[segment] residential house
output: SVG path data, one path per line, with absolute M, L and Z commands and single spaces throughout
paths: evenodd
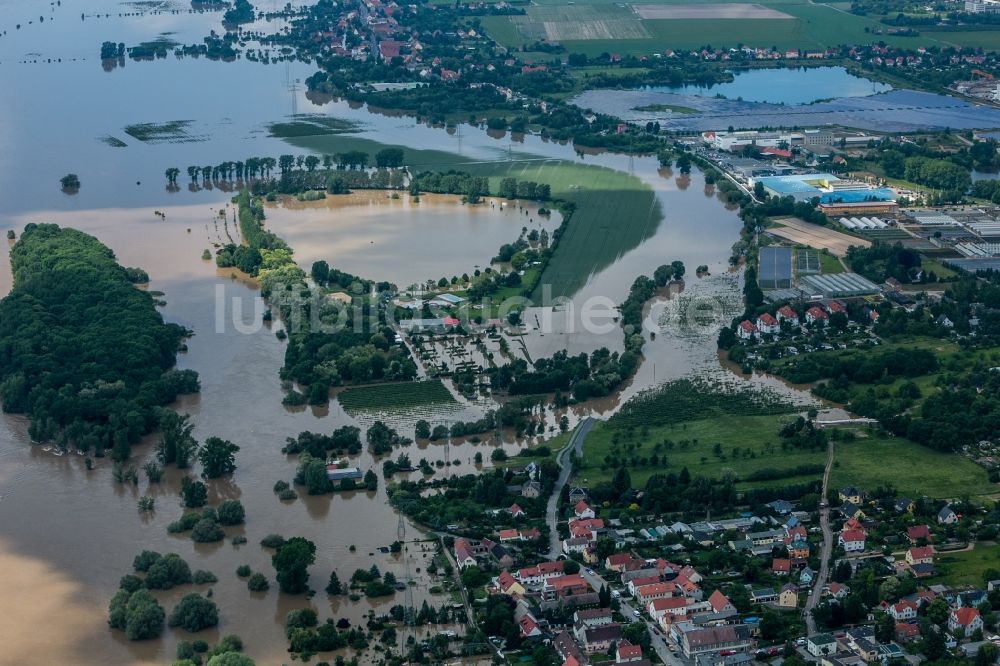
M 562 576 L 564 571 L 564 561 L 560 560 L 539 562 L 536 566 L 523 568 L 518 571 L 515 576 L 518 580 L 524 584 L 540 585 L 547 579 Z
M 836 582 L 833 582 L 828 585 L 827 590 L 832 597 L 839 600 L 845 599 L 850 593 L 850 587 L 844 584 Z
M 612 623 L 612 613 L 610 609 L 600 608 L 596 609 L 588 609 L 576 611 L 573 616 L 574 620 L 574 626 L 579 625 L 588 628 L 607 625 Z
M 918 625 L 914 623 L 897 623 L 895 626 L 895 637 L 897 641 L 904 642 L 914 640 L 920 637 L 920 633 Z
M 521 492 L 521 496 L 533 499 L 537 498 L 541 496 L 542 488 L 541 483 L 538 481 L 532 480 L 523 485 Z
M 680 629 L 680 642 L 684 655 L 690 659 L 701 653 L 728 651 L 737 652 L 745 651 L 753 645 L 749 627 L 745 625 L 728 625 L 713 627 L 697 628 L 694 624 L 686 623 Z
M 864 514 L 860 506 L 851 502 L 844 502 L 838 509 L 843 516 L 850 518 L 860 519 L 864 517 Z
M 799 318 L 796 312 L 792 308 L 786 305 L 777 310 L 776 317 L 779 322 L 787 321 L 794 326 L 799 325 Z
M 641 646 L 637 645 L 633 645 L 627 641 L 624 640 L 618 643 L 616 651 L 616 657 L 615 661 L 619 664 L 623 663 L 636 662 L 642 660 L 643 656 L 643 652 Z
M 576 666 L 580 666 L 586 662 L 586 658 L 581 651 L 577 643 L 569 633 L 565 631 L 559 631 L 552 640 L 552 646 L 560 657 L 565 660 L 562 666 L 575 666 L 570 660 L 574 661 Z
M 813 306 L 808 309 L 805 314 L 805 321 L 810 324 L 825 323 L 828 319 L 828 315 L 824 310 L 817 306 Z
M 587 499 L 587 492 L 583 489 L 579 487 L 574 487 L 570 490 L 568 498 L 570 503 L 576 506 L 578 503 Z
M 521 541 L 521 536 L 519 530 L 515 529 L 503 529 L 498 532 L 499 540 L 501 543 L 505 543 L 513 541 Z
M 748 320 L 741 321 L 737 327 L 736 333 L 739 338 L 746 340 L 756 337 L 758 332 L 756 326 Z
M 918 607 L 916 603 L 904 599 L 895 604 L 889 605 L 887 609 L 887 613 L 892 616 L 897 623 L 904 622 L 916 619 Z
M 629 564 L 635 560 L 629 553 L 617 553 L 608 556 L 605 561 L 604 565 L 607 570 L 619 573 L 623 572 Z
M 544 597 L 547 599 L 555 599 L 585 593 L 589 591 L 589 586 L 585 579 L 577 573 L 570 575 L 563 575 L 545 580 L 543 590 Z
M 863 498 L 861 491 L 852 486 L 849 486 L 838 490 L 838 496 L 841 502 L 850 502 L 856 505 L 862 504 Z
M 521 518 L 526 517 L 526 513 L 516 502 L 509 507 L 509 512 L 513 518 Z
M 758 316 L 756 320 L 757 329 L 762 333 L 769 334 L 774 334 L 779 332 L 780 330 L 779 322 L 770 314 L 765 312 Z
M 454 554 L 456 562 L 459 568 L 462 569 L 477 565 L 471 546 L 465 539 L 456 539 L 454 545 Z
M 574 513 L 577 519 L 590 519 L 595 518 L 596 514 L 586 501 L 581 500 L 574 505 Z
M 810 547 L 808 541 L 803 538 L 795 537 L 786 545 L 790 558 L 795 559 L 805 559 L 809 557 L 810 551 Z
M 816 634 L 807 638 L 806 649 L 809 654 L 816 657 L 821 657 L 826 655 L 830 655 L 837 651 L 837 641 L 832 635 L 823 633 L 824 634 Z
M 503 571 L 498 577 L 496 586 L 499 591 L 510 596 L 518 598 L 522 597 L 525 593 L 525 589 L 522 584 L 518 581 L 507 571 Z
M 976 608 L 962 607 L 951 611 L 948 621 L 948 630 L 953 633 L 957 631 L 968 637 L 978 630 L 982 630 L 983 626 L 983 622 L 979 612 Z
M 790 574 L 791 566 L 790 560 L 786 558 L 772 558 L 772 574 L 779 576 L 787 576 Z
M 839 533 L 838 544 L 843 547 L 845 553 L 853 553 L 865 551 L 865 533 L 859 530 L 846 530 Z
M 678 617 L 685 617 L 688 612 L 688 600 L 682 596 L 662 598 L 650 600 L 646 606 L 647 612 L 654 621 L 663 622 L 666 615 L 670 621 Z
M 815 577 L 815 573 L 807 564 L 799 572 L 798 584 L 801 586 L 808 587 L 813 583 Z
M 648 605 L 650 601 L 675 596 L 678 586 L 671 582 L 660 582 L 636 587 L 633 595 L 636 601 L 639 605 L 644 607 Z
M 782 587 L 778 596 L 778 605 L 783 608 L 796 608 L 798 603 L 798 589 L 796 585 L 790 583 L 782 586 Z
M 897 499 L 894 504 L 894 508 L 897 513 L 908 513 L 913 511 L 914 504 L 910 499 L 903 497 Z
M 908 549 L 905 558 L 906 562 L 911 566 L 919 564 L 933 564 L 934 550 L 932 546 L 924 546 L 920 547 L 915 547 Z
M 945 506 L 937 513 L 937 522 L 940 524 L 953 524 L 959 521 L 958 515 L 954 512 L 950 506 Z
M 651 575 L 630 579 L 626 586 L 630 594 L 634 596 L 638 588 L 663 582 L 660 576 L 651 574 Z M 672 590 L 674 594 L 681 594 L 674 582 L 664 583 Z
M 780 516 L 788 515 L 794 508 L 793 504 L 787 500 L 779 499 L 767 503 L 765 506 L 771 509 Z M 780 318 L 781 311 L 779 309 L 779 320 Z
M 582 641 L 584 650 L 589 653 L 606 652 L 610 649 L 612 643 L 616 643 L 622 639 L 622 632 L 621 625 L 612 622 L 612 624 L 586 629 L 583 633 Z
M 582 537 L 576 537 L 567 539 L 562 542 L 562 552 L 568 556 L 574 553 L 582 553 L 587 549 L 591 542 L 590 538 Z
M 525 638 L 532 638 L 541 636 L 542 632 L 536 620 L 529 614 L 525 614 L 518 622 L 520 630 L 521 636 Z
M 714 613 L 731 613 L 736 611 L 735 607 L 725 594 L 718 590 L 715 590 L 709 597 L 707 601 Z
M 932 542 L 932 536 L 928 525 L 924 524 L 922 525 L 907 527 L 906 536 L 912 545 L 920 545 L 930 543 Z

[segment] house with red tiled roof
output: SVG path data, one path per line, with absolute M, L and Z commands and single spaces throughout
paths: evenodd
M 662 582 L 660 583 L 653 583 L 636 587 L 633 595 L 635 599 L 640 605 L 645 606 L 651 601 L 655 599 L 660 599 L 675 596 L 677 585 L 671 582 Z
M 617 553 L 608 556 L 605 561 L 605 569 L 619 573 L 625 571 L 626 567 L 634 558 L 629 553 Z
M 847 597 L 850 592 L 850 588 L 846 585 L 836 582 L 831 582 L 828 586 L 828 591 L 831 596 L 836 599 L 842 599 Z
M 641 660 L 643 656 L 642 648 L 638 645 L 634 645 L 624 640 L 618 643 L 616 651 L 616 663 L 621 664 Z
M 906 563 L 912 566 L 919 564 L 933 564 L 934 550 L 932 546 L 925 546 L 921 547 L 915 547 L 908 549 L 905 557 Z
M 590 519 L 595 517 L 596 515 L 594 511 L 585 500 L 580 500 L 574 507 L 574 513 L 577 519 Z
M 793 325 L 799 325 L 799 318 L 796 312 L 789 306 L 786 305 L 777 310 L 776 317 L 779 322 L 787 321 Z
M 897 623 L 895 626 L 895 636 L 897 641 L 904 642 L 910 641 L 920 637 L 920 633 L 918 625 L 914 623 Z
M 688 600 L 682 596 L 653 599 L 647 603 L 645 607 L 650 616 L 653 620 L 658 621 L 666 615 L 670 615 L 674 617 L 683 617 L 687 614 Z
M 911 544 L 917 545 L 922 540 L 928 543 L 930 543 L 933 539 L 928 525 L 924 524 L 922 525 L 912 526 L 907 528 L 906 535 Z
M 957 630 L 967 637 L 974 633 L 974 632 L 983 628 L 983 622 L 978 610 L 970 607 L 962 607 L 951 611 L 948 621 L 948 630 L 954 634 Z
M 758 331 L 755 325 L 748 320 L 742 320 L 738 326 L 736 332 L 737 336 L 742 339 L 752 339 L 757 335 Z
M 765 312 L 758 316 L 756 320 L 756 327 L 761 333 L 772 334 L 779 332 L 780 328 L 778 321 L 770 314 Z
M 497 578 L 497 589 L 503 593 L 515 597 L 520 597 L 524 595 L 525 590 L 522 584 L 514 578 L 514 576 L 505 570 Z
M 714 613 L 729 613 L 737 611 L 735 607 L 725 594 L 718 590 L 715 590 L 709 597 L 707 602 L 711 607 Z
M 865 551 L 865 533 L 860 530 L 852 530 L 841 531 L 838 540 L 840 546 L 848 553 Z
M 537 623 L 531 615 L 525 614 L 519 621 L 520 632 L 523 637 L 529 638 L 543 635 L 542 632 Z
M 886 612 L 894 618 L 897 623 L 916 619 L 917 615 L 917 604 L 908 600 L 902 600 L 899 602 L 888 606 Z
M 503 529 L 499 531 L 499 539 L 501 543 L 520 540 L 520 532 L 516 529 Z
M 579 594 L 583 594 L 589 591 L 589 586 L 585 579 L 578 574 L 571 574 L 550 578 L 545 580 L 543 590 L 545 598 L 549 600 Z
M 786 576 L 790 574 L 791 566 L 790 560 L 786 558 L 773 558 L 772 563 L 772 574 L 780 576 Z
M 847 312 L 846 308 L 840 302 L 836 301 L 830 301 L 825 306 L 827 310 L 830 314 L 840 313 L 845 315 Z
M 819 322 L 826 322 L 828 319 L 828 315 L 824 310 L 817 306 L 813 306 L 806 311 L 805 318 L 807 323 L 812 324 Z

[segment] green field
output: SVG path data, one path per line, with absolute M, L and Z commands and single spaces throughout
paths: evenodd
M 962 586 L 981 587 L 985 585 L 984 574 L 987 570 L 1000 570 L 1000 548 L 994 545 L 977 544 L 973 550 L 969 551 L 950 553 L 940 553 L 935 558 L 935 566 L 939 574 L 936 579 L 949 586 Z
M 984 469 L 958 454 L 939 452 L 899 438 L 860 438 L 852 442 L 837 442 L 835 452 L 835 465 L 831 472 L 830 484 L 833 488 L 851 485 L 868 490 L 890 482 L 901 495 L 913 498 L 923 495 L 936 498 L 954 498 L 965 494 L 973 496 L 994 495 L 997 491 L 997 485 L 989 482 Z
M 348 388 L 336 396 L 345 411 L 351 414 L 364 411 L 387 411 L 407 409 L 423 405 L 438 404 L 453 404 L 457 402 L 440 380 L 381 384 Z
M 583 286 L 590 275 L 607 267 L 654 232 L 662 217 L 659 204 L 651 189 L 633 175 L 611 169 L 514 153 L 510 161 L 483 162 L 438 150 L 421 150 L 400 146 L 404 151 L 404 161 L 412 171 L 458 169 L 490 178 L 491 188 L 494 192 L 502 178 L 509 176 L 550 184 L 553 197 L 573 202 L 578 206 L 539 283 L 551 285 L 552 297 L 570 296 Z M 373 154 L 387 145 L 372 140 L 355 136 L 322 134 L 315 136 L 297 136 L 286 138 L 288 144 L 322 154 L 332 154 L 349 150 L 362 150 Z
M 826 451 L 782 450 L 777 433 L 781 423 L 793 417 L 788 415 L 750 416 L 727 415 L 650 428 L 646 437 L 639 436 L 634 440 L 635 448 L 625 451 L 633 442 L 621 436 L 618 447 L 626 458 L 649 456 L 654 453 L 668 462 L 654 466 L 627 466 L 634 487 L 641 489 L 651 474 L 663 472 L 679 473 L 686 466 L 692 477 L 719 478 L 730 473 L 738 479 L 763 469 L 789 470 L 803 464 L 823 464 Z M 576 476 L 580 483 L 592 484 L 610 480 L 616 468 L 605 463 L 605 456 L 610 456 L 615 448 L 614 436 L 620 430 L 601 422 L 587 436 L 584 447 L 584 464 Z M 772 485 L 791 483 L 787 478 L 768 482 Z M 668 448 L 661 443 L 666 439 L 674 441 L 673 448 Z M 721 446 L 721 457 L 712 451 L 717 443 Z M 733 456 L 733 447 L 740 449 L 738 457 Z M 810 479 L 796 477 L 796 484 Z M 819 479 L 822 474 L 815 474 L 812 479 Z
M 832 274 L 844 272 L 844 267 L 838 259 L 832 255 L 823 253 L 819 253 L 821 269 L 823 274 Z
M 627 5 L 607 0 L 585 0 L 571 3 L 566 0 L 540 0 L 527 8 L 525 16 L 491 16 L 482 18 L 482 25 L 491 36 L 506 47 L 518 48 L 541 39 L 560 42 L 568 51 L 595 56 L 605 52 L 636 55 L 705 46 L 732 47 L 742 44 L 780 49 L 816 50 L 848 43 L 870 42 L 876 29 L 884 28 L 876 17 L 863 17 L 848 13 L 839 2 L 834 6 L 800 0 L 771 1 L 758 4 L 791 15 L 794 19 L 752 18 L 642 19 Z M 920 44 L 946 46 L 953 45 L 1000 49 L 1000 33 L 987 31 L 963 32 L 924 31 L 918 38 L 881 34 L 877 38 L 892 45 L 913 46 Z M 679 0 L 662 0 L 634 3 L 656 5 L 689 4 Z

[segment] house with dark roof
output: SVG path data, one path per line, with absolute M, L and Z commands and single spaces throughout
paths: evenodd
M 622 637 L 622 629 L 620 624 L 612 623 L 612 624 L 589 628 L 584 630 L 581 642 L 585 651 L 589 653 L 602 652 L 607 652 L 610 648 L 612 643 L 620 641 Z
M 684 655 L 689 659 L 701 653 L 727 651 L 740 652 L 749 649 L 753 644 L 749 627 L 745 625 L 728 625 L 713 627 L 698 628 L 691 624 L 690 626 L 680 627 L 680 642 Z
M 937 513 L 937 522 L 940 524 L 953 524 L 958 522 L 959 518 L 958 516 L 951 507 L 946 505 Z

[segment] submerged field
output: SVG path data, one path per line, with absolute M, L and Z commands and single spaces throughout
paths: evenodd
M 506 46 L 518 48 L 541 39 L 560 42 L 568 51 L 596 55 L 604 52 L 636 55 L 705 46 L 732 47 L 742 44 L 781 49 L 821 49 L 842 44 L 869 41 L 877 29 L 884 29 L 877 17 L 863 17 L 849 13 L 842 6 L 793 0 L 758 3 L 734 2 L 714 2 L 695 6 L 676 0 L 625 4 L 603 0 L 572 2 L 565 0 L 541 0 L 526 8 L 524 16 L 489 16 L 482 19 L 483 26 L 489 34 Z M 996 49 L 1000 44 L 997 32 L 947 32 L 925 31 L 918 38 L 881 34 L 878 39 L 894 45 L 915 46 L 916 42 L 940 45 L 955 45 Z
M 415 173 L 423 170 L 446 171 L 454 168 L 490 178 L 491 191 L 495 191 L 504 176 L 550 184 L 553 198 L 565 199 L 576 204 L 576 210 L 539 284 L 551 284 L 552 297 L 570 296 L 586 283 L 589 276 L 607 267 L 654 232 L 663 214 L 653 192 L 635 176 L 608 168 L 578 164 L 561 160 L 518 156 L 508 161 L 479 161 L 442 151 L 409 149 L 403 146 L 393 146 L 404 149 L 404 161 Z M 351 136 L 322 134 L 317 136 L 297 136 L 286 139 L 293 146 L 323 154 L 331 154 L 348 150 L 362 150 L 373 153 L 387 146 L 372 140 Z

